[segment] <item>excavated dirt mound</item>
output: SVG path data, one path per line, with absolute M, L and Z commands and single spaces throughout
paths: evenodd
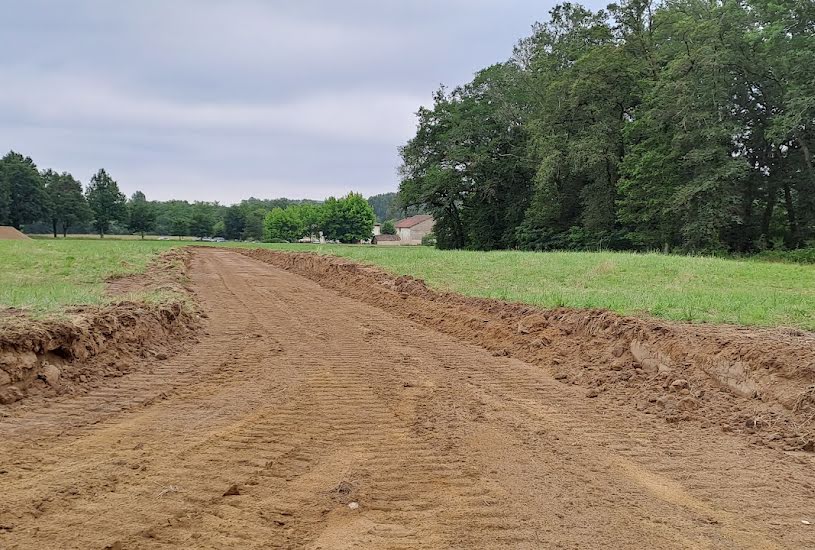
M 0 240 L 30 240 L 30 238 L 15 228 L 8 226 L 0 226 Z
M 603 310 L 540 309 L 529 306 L 430 290 L 420 279 L 396 275 L 336 257 L 255 249 L 239 251 L 245 255 L 298 274 L 350 296 L 493 351 L 494 355 L 512 356 L 547 368 L 558 381 L 585 387 L 587 399 L 604 393 L 646 414 L 660 415 L 668 422 L 699 422 L 706 427 L 718 424 L 722 430 L 748 434 L 752 441 L 787 450 L 813 451 L 815 436 L 815 334 L 789 329 L 766 330 L 731 326 L 691 325 L 627 317 Z
M 163 360 L 182 348 L 185 338 L 198 326 L 198 314 L 184 301 L 156 304 L 126 300 L 103 307 L 79 307 L 68 310 L 64 319 L 34 320 L 24 316 L 5 318 L 0 326 L 0 404 L 9 404 L 33 395 L 50 396 L 82 391 L 103 377 L 119 376 L 138 369 L 148 360 Z M 182 295 L 191 292 L 186 287 L 186 273 L 190 252 L 184 249 L 168 251 L 152 263 L 145 274 L 111 281 L 109 291 L 116 295 L 140 290 L 167 290 Z

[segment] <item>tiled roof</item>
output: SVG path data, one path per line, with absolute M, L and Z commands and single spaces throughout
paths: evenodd
M 428 215 L 415 215 L 398 221 L 395 225 L 396 228 L 409 228 L 428 220 L 432 220 L 432 216 Z

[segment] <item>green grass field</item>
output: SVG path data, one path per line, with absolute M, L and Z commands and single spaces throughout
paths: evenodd
M 104 281 L 111 276 L 142 272 L 148 263 L 156 254 L 179 244 L 171 241 L 60 240 L 0 241 L 0 309 L 9 308 L 22 309 L 36 316 L 58 313 L 69 305 L 105 303 L 109 299 L 104 293 Z
M 394 273 L 412 275 L 426 280 L 432 287 L 470 295 L 527 303 L 543 307 L 607 308 L 623 314 L 653 316 L 672 320 L 766 326 L 786 326 L 815 330 L 815 266 L 717 258 L 673 256 L 656 254 L 561 252 L 556 253 L 441 251 L 426 247 L 388 247 L 325 245 L 242 245 L 337 255 L 379 266 Z M 141 272 L 153 256 L 163 250 L 190 242 L 125 240 L 42 240 L 28 241 L 0 241 L 0 308 L 21 308 L 36 315 L 56 313 L 68 305 L 105 303 L 104 281 L 108 276 Z
M 765 326 L 787 326 L 815 330 L 815 266 L 715 258 L 609 252 L 550 252 L 544 253 L 505 251 L 482 252 L 460 251 L 441 251 L 426 247 L 388 247 L 321 245 L 263 245 L 276 248 L 319 251 L 377 265 L 395 273 L 411 275 L 424 279 L 432 287 L 470 295 L 532 304 L 543 307 L 605 308 L 624 314 L 653 316 L 671 320 Z

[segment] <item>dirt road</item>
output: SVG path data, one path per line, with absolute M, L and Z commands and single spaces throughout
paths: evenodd
M 228 250 L 198 250 L 191 270 L 195 292 L 209 318 L 205 336 L 184 355 L 147 364 L 137 372 L 102 383 L 86 395 L 54 398 L 15 409 L 0 421 L 0 548 L 408 548 L 814 548 L 815 524 L 815 485 L 812 456 L 749 445 L 745 437 L 665 422 L 609 400 L 587 399 L 585 389 L 560 384 L 538 367 L 490 353 L 387 312 L 340 295 L 309 280 Z

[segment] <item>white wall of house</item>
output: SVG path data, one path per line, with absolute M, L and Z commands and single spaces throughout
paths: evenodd
M 422 238 L 433 230 L 434 223 L 434 219 L 429 219 L 415 225 L 408 229 L 409 233 L 408 241 L 415 243 L 421 243 Z

